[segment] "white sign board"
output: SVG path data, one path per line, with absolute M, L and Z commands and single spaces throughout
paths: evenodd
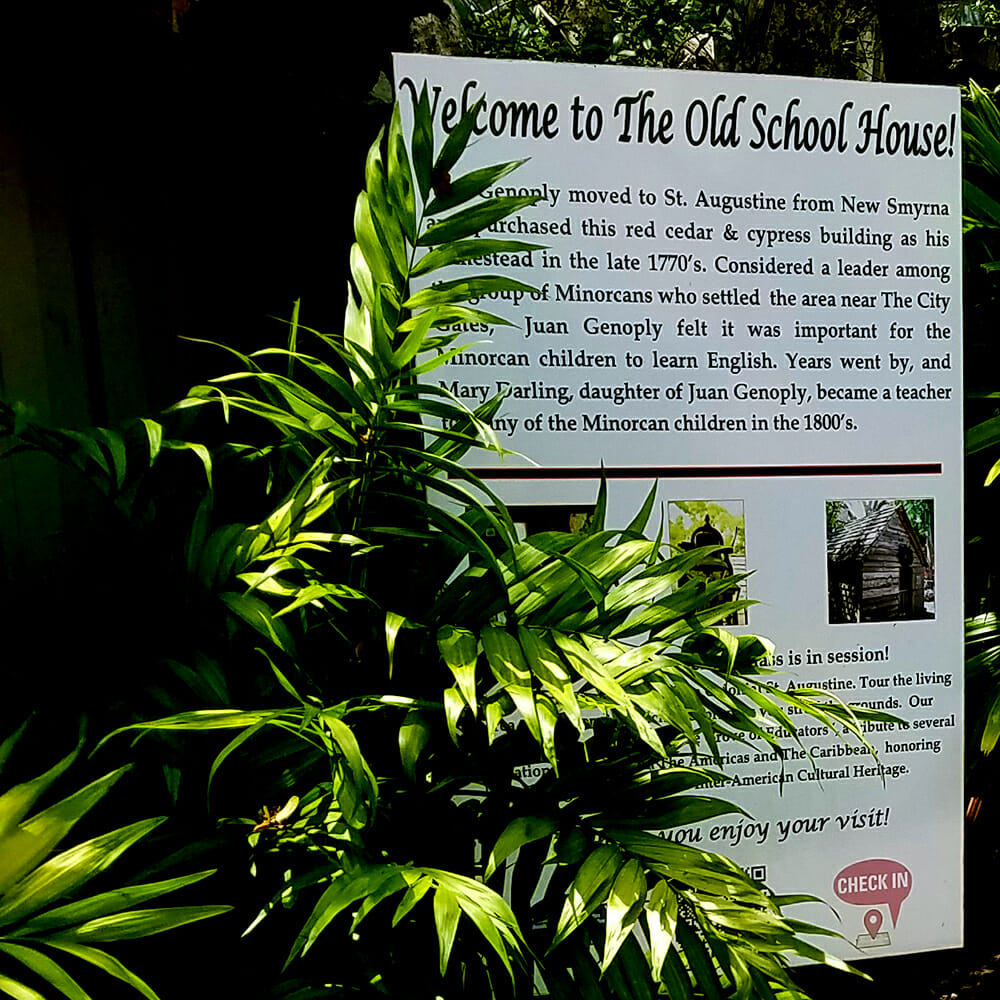
M 962 521 L 960 117 L 957 90 L 691 72 L 397 56 L 395 75 L 404 109 L 426 81 L 439 136 L 482 97 L 477 136 L 459 171 L 525 157 L 529 161 L 483 196 L 534 192 L 541 200 L 488 233 L 546 245 L 476 269 L 517 276 L 540 290 L 534 294 L 506 293 L 482 305 L 517 324 L 471 330 L 476 346 L 434 374 L 459 397 L 476 404 L 502 390 L 510 395 L 496 426 L 503 444 L 531 458 L 487 462 L 479 471 L 516 507 L 548 506 L 569 516 L 594 501 L 602 463 L 610 480 L 610 523 L 627 523 L 655 479 L 674 546 L 720 538 L 732 569 L 752 571 L 743 593 L 758 603 L 729 627 L 771 637 L 785 681 L 823 686 L 848 701 L 881 707 L 908 720 L 912 726 L 868 725 L 877 761 L 810 725 L 800 727 L 805 751 L 789 748 L 784 764 L 739 744 L 727 744 L 725 764 L 738 783 L 725 791 L 755 818 L 705 822 L 672 835 L 734 857 L 778 892 L 812 892 L 835 907 L 846 942 L 831 947 L 852 959 L 959 946 L 961 942 L 962 774 Z M 830 912 L 802 915 L 830 924 Z

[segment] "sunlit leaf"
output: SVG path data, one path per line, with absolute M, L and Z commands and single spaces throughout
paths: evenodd
M 665 879 L 657 881 L 650 893 L 646 911 L 646 919 L 651 949 L 650 958 L 650 965 L 655 977 L 659 978 L 668 954 L 674 942 L 678 913 L 677 898 Z
M 519 254 L 541 249 L 543 245 L 519 241 L 484 238 L 476 238 L 445 243 L 423 255 L 410 272 L 412 277 L 422 275 L 446 266 L 489 258 L 496 254 Z
M 474 104 L 465 110 L 457 123 L 451 129 L 433 165 L 435 171 L 440 175 L 451 170 L 464 152 L 472 135 L 477 118 L 485 104 L 485 98 L 481 98 Z
M 445 975 L 452 948 L 454 943 L 458 923 L 461 911 L 455 894 L 445 886 L 438 886 L 434 895 L 434 916 L 439 944 L 439 972 L 441 976 Z
M 443 191 L 432 199 L 426 209 L 426 215 L 432 216 L 451 209 L 480 194 L 499 180 L 522 165 L 527 160 L 518 160 L 481 168 L 451 180 L 447 192 Z
M 601 845 L 593 850 L 581 865 L 569 889 L 549 951 L 553 949 L 581 925 L 585 919 L 605 901 L 615 878 L 623 864 L 623 858 L 618 849 L 610 845 Z
M 399 731 L 399 744 L 401 761 L 405 772 L 410 781 L 417 781 L 416 766 L 421 753 L 426 746 L 430 738 L 430 726 L 427 714 L 422 711 L 411 709 L 407 714 Z
M 55 804 L 23 821 L 20 827 L 5 837 L 0 854 L 0 893 L 6 892 L 48 855 L 73 827 L 110 789 L 128 769 L 127 765 L 100 778 Z
M 417 240 L 419 246 L 437 246 L 447 242 L 463 239 L 489 227 L 499 220 L 535 203 L 539 199 L 531 196 L 496 198 L 455 213 L 430 226 Z
M 74 890 L 107 868 L 126 850 L 162 823 L 165 816 L 141 821 L 85 841 L 45 861 L 9 889 L 0 900 L 0 927 L 21 920 Z
M 488 880 L 500 865 L 504 861 L 515 851 L 526 844 L 552 835 L 558 828 L 558 822 L 550 817 L 520 816 L 511 821 L 501 834 L 489 855 L 485 876 Z
M 479 649 L 477 637 L 470 631 L 447 625 L 439 629 L 437 635 L 438 647 L 447 666 L 454 676 L 462 697 L 475 716 L 477 710 L 476 684 L 475 679 Z
M 229 906 L 188 906 L 128 911 L 91 920 L 46 938 L 53 943 L 66 943 L 126 940 L 153 935 L 191 923 L 229 912 L 233 908 Z
M 30 781 L 11 787 L 0 798 L 0 840 L 16 827 L 34 804 L 51 785 L 76 759 L 82 747 L 82 740 L 73 750 L 47 771 Z M 15 740 L 24 727 L 9 740 L 11 749 Z
M 159 1000 L 157 994 L 142 980 L 109 954 L 90 946 L 62 941 L 50 941 L 45 942 L 48 946 L 58 949 L 92 965 L 115 978 L 129 985 L 148 1000 Z

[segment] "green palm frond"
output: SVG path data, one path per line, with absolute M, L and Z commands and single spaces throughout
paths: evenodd
M 30 983 L 54 989 L 73 1000 L 86 1000 L 88 994 L 62 966 L 62 953 L 72 955 L 129 984 L 150 1000 L 158 1000 L 153 990 L 111 956 L 93 948 L 93 944 L 147 936 L 227 912 L 229 906 L 195 906 L 134 909 L 138 905 L 206 878 L 211 871 L 86 895 L 80 890 L 114 863 L 127 850 L 161 824 L 165 817 L 143 820 L 84 841 L 58 853 L 53 853 L 79 820 L 106 795 L 128 768 L 111 772 L 43 810 L 30 813 L 36 802 L 78 755 L 80 746 L 39 777 L 8 789 L 0 798 L 0 990 L 15 998 L 42 996 Z M 2 745 L 1 768 L 23 727 Z M 30 981 L 21 982 L 26 969 Z

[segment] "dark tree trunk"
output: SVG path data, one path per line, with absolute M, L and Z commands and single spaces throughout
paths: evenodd
M 875 0 L 874 4 L 878 19 L 882 43 L 885 79 L 891 82 L 922 83 L 948 83 L 948 61 L 945 50 L 938 6 L 933 0 Z

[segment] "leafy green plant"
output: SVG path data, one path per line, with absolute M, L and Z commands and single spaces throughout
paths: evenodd
M 0 458 L 8 458 L 22 452 L 39 451 L 76 470 L 123 514 L 132 515 L 143 483 L 143 472 L 154 465 L 162 450 L 193 451 L 203 464 L 207 480 L 211 484 L 211 458 L 208 448 L 203 444 L 165 438 L 163 424 L 149 418 L 139 418 L 130 422 L 121 430 L 94 428 L 83 431 L 43 427 L 32 420 L 29 412 L 21 406 L 0 401 Z
M 239 357 L 243 369 L 195 389 L 178 407 L 250 412 L 275 430 L 271 444 L 227 447 L 299 479 L 277 508 L 256 526 L 217 528 L 207 548 L 220 579 L 244 583 L 220 596 L 266 640 L 271 673 L 292 707 L 192 711 L 125 728 L 161 732 L 238 730 L 215 758 L 210 777 L 229 759 L 258 769 L 261 757 L 287 755 L 289 741 L 307 745 L 306 762 L 273 784 L 259 822 L 248 818 L 256 876 L 271 897 L 254 924 L 297 927 L 286 961 L 318 981 L 373 995 L 439 991 L 443 982 L 483 996 L 532 991 L 536 979 L 553 995 L 652 996 L 662 987 L 683 998 L 704 990 L 770 997 L 771 983 L 791 988 L 784 962 L 791 953 L 841 965 L 801 937 L 823 931 L 782 913 L 796 899 L 775 899 L 727 859 L 655 835 L 739 809 L 713 794 L 726 777 L 702 764 L 721 760 L 722 741 L 759 741 L 778 750 L 797 736 L 791 709 L 865 742 L 857 714 L 821 690 L 785 690 L 769 681 L 769 644 L 754 636 L 735 637 L 715 626 L 747 602 L 716 603 L 734 581 L 683 580 L 704 549 L 665 559 L 661 537 L 644 536 L 656 504 L 653 492 L 627 529 L 606 529 L 603 492 L 585 534 L 548 533 L 515 543 L 503 504 L 457 461 L 470 447 L 498 447 L 489 424 L 499 400 L 471 411 L 445 389 L 418 380 L 458 352 L 451 324 L 485 318 L 466 299 L 523 285 L 499 276 L 445 280 L 414 293 L 410 280 L 489 253 L 531 247 L 475 237 L 480 230 L 527 203 L 525 198 L 466 204 L 517 164 L 449 176 L 471 134 L 474 108 L 435 152 L 425 92 L 416 99 L 412 152 L 408 155 L 395 110 L 385 168 L 378 142 L 367 159 L 367 190 L 358 200 L 352 268 L 360 303 L 350 294 L 344 335 L 334 337 L 291 324 L 289 346 Z M 331 964 L 316 943 L 337 933 L 353 944 Z M 325 673 L 311 657 L 310 647 L 337 659 Z M 302 349 L 309 335 L 331 361 Z M 420 586 L 405 586 L 406 569 L 416 567 Z
M 720 586 L 679 582 L 703 550 L 663 560 L 657 542 L 642 537 L 648 508 L 626 532 L 605 531 L 598 517 L 592 535 L 550 534 L 528 539 L 500 558 L 505 587 L 484 595 L 482 570 L 467 569 L 449 584 L 438 603 L 442 618 L 422 626 L 420 697 L 370 696 L 324 708 L 280 678 L 300 706 L 273 712 L 196 712 L 139 725 L 140 730 L 191 731 L 231 728 L 241 731 L 220 753 L 212 770 L 266 727 L 276 727 L 314 745 L 330 776 L 310 787 L 291 789 L 303 799 L 294 819 L 261 826 L 254 837 L 283 874 L 263 915 L 305 899 L 310 910 L 289 952 L 289 961 L 308 952 L 331 926 L 353 935 L 360 968 L 376 968 L 387 992 L 419 970 L 420 917 L 434 917 L 440 975 L 445 976 L 454 952 L 462 971 L 451 979 L 502 995 L 503 970 L 526 989 L 529 953 L 537 960 L 536 974 L 555 995 L 629 996 L 627 982 L 652 997 L 660 983 L 680 998 L 708 984 L 737 996 L 768 995 L 769 982 L 791 987 L 781 954 L 796 954 L 840 965 L 799 935 L 825 932 L 781 912 L 793 899 L 775 898 L 723 857 L 653 835 L 740 809 L 715 796 L 691 792 L 724 784 L 725 775 L 688 762 L 703 740 L 717 760 L 719 741 L 759 739 L 776 747 L 796 733 L 785 709 L 794 708 L 863 739 L 855 714 L 815 690 L 786 691 L 767 682 L 769 645 L 754 636 L 736 637 L 713 627 L 733 606 L 709 606 Z M 360 747 L 387 737 L 388 714 L 400 756 L 373 771 Z M 604 746 L 588 719 L 613 719 L 616 740 Z M 440 841 L 465 847 L 445 867 L 420 861 L 442 857 Z M 501 897 L 497 873 L 507 868 L 511 903 Z M 340 958 L 336 974 L 347 977 L 349 961 Z M 644 954 L 635 933 L 640 932 L 652 950 Z M 393 914 L 377 906 L 395 896 Z M 453 870 L 454 859 L 465 856 L 466 870 Z
M 81 897 L 80 890 L 165 820 L 163 816 L 136 822 L 89 839 L 56 854 L 52 853 L 82 817 L 105 796 L 128 768 L 112 771 L 45 809 L 29 815 L 38 800 L 78 757 L 82 744 L 49 769 L 32 780 L 9 787 L 0 797 L 0 991 L 18 1000 L 45 1000 L 30 982 L 35 981 L 73 1000 L 87 1000 L 89 995 L 62 965 L 66 955 L 126 983 L 149 1000 L 156 1000 L 155 992 L 116 958 L 94 945 L 149 936 L 229 911 L 230 906 L 187 906 L 135 909 L 138 905 L 201 880 L 214 873 L 209 870 L 161 881 L 123 887 Z M 0 745 L 0 769 L 5 764 L 27 723 Z M 21 977 L 27 969 L 28 982 Z
M 755 996 L 771 1000 L 772 984 L 789 989 L 788 955 L 841 964 L 802 938 L 822 931 L 783 912 L 796 898 L 775 899 L 726 858 L 667 840 L 668 831 L 739 809 L 718 797 L 724 741 L 751 741 L 778 751 L 797 738 L 793 710 L 865 743 L 859 720 L 883 715 L 845 706 L 825 691 L 784 689 L 770 681 L 767 641 L 728 633 L 717 625 L 747 602 L 721 600 L 735 581 L 684 580 L 705 550 L 665 557 L 652 491 L 631 525 L 606 528 L 604 490 L 584 534 L 546 533 L 518 542 L 504 505 L 460 460 L 474 447 L 502 452 L 491 426 L 499 398 L 472 409 L 425 377 L 463 350 L 455 324 L 504 321 L 469 300 L 529 287 L 503 275 L 448 277 L 447 266 L 536 247 L 480 234 L 533 199 L 476 197 L 519 164 L 507 163 L 452 176 L 473 131 L 474 107 L 436 148 L 426 91 L 414 96 L 413 138 L 406 143 L 398 110 L 366 159 L 366 189 L 357 200 L 345 329 L 337 336 L 307 329 L 293 313 L 286 346 L 245 354 L 225 347 L 239 368 L 193 389 L 164 421 L 220 416 L 227 442 L 209 448 L 210 488 L 179 541 L 187 574 L 225 616 L 234 637 L 224 675 L 256 678 L 244 709 L 215 702 L 122 728 L 166 734 L 236 731 L 208 768 L 210 782 L 225 762 L 225 794 L 261 814 L 241 819 L 253 846 L 254 933 L 283 937 L 296 982 L 360 995 L 433 996 L 449 989 L 496 998 L 540 988 L 564 997 Z M 202 670 L 186 665 L 195 692 Z

